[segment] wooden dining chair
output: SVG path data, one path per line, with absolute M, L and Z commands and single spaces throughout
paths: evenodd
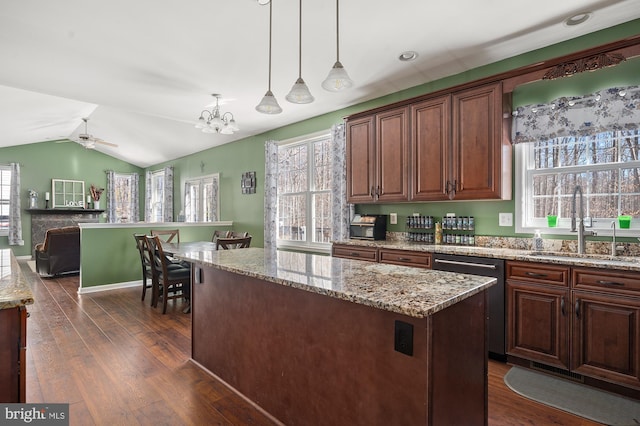
M 219 238 L 229 238 L 230 236 L 231 231 L 215 230 L 214 230 L 211 241 L 215 243 Z
M 175 243 L 180 243 L 180 236 L 179 229 L 171 229 L 155 230 L 153 229 L 150 231 L 152 236 L 158 236 L 165 242 L 170 243 L 174 242 Z
M 174 267 L 170 268 L 164 252 L 162 248 L 161 237 L 157 236 L 146 236 L 147 246 L 152 263 L 154 293 L 157 297 L 153 306 L 156 307 L 159 300 L 162 300 L 163 307 L 162 314 L 166 313 L 168 300 L 183 298 L 190 302 L 191 271 L 190 268 L 180 267 Z
M 249 233 L 247 232 L 241 232 L 233 231 L 229 231 L 227 238 L 244 238 L 249 237 Z
M 232 249 L 249 248 L 252 237 L 248 236 L 243 238 L 221 238 L 217 239 L 216 244 L 216 249 L 218 250 L 222 248 L 225 250 Z
M 142 279 L 143 283 L 142 290 L 141 301 L 145 301 L 146 292 L 147 288 L 152 289 L 153 285 L 153 279 L 152 264 L 147 245 L 145 234 L 134 234 L 135 241 L 140 255 L 141 264 L 142 268 Z M 153 294 L 152 296 L 152 305 L 153 303 Z

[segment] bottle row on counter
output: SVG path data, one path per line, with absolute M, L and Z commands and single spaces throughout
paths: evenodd
M 475 218 L 472 216 L 447 216 L 442 218 L 442 222 L 437 221 L 436 217 L 425 215 L 415 215 L 407 217 L 406 225 L 407 229 L 407 237 L 408 241 L 423 242 L 430 244 L 474 245 L 475 245 L 475 235 L 471 231 L 475 231 Z
M 442 218 L 442 230 L 475 230 L 475 218 L 472 216 L 447 216 Z M 417 215 L 419 216 L 408 216 L 406 220 L 406 225 L 408 228 L 423 229 L 434 229 L 436 222 L 436 218 L 433 216 Z

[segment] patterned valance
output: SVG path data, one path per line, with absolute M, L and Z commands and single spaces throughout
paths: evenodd
M 576 97 L 563 97 L 546 104 L 529 105 L 517 108 L 513 113 L 512 140 L 513 144 L 528 142 L 544 141 L 560 137 L 587 136 L 609 131 L 630 130 L 637 130 L 640 126 L 640 86 L 629 86 L 602 90 L 589 95 Z

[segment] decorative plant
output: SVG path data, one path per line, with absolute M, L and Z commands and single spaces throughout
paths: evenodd
M 90 189 L 91 196 L 94 201 L 99 201 L 101 195 L 104 190 L 104 188 L 97 188 L 95 185 L 91 184 Z
M 28 191 L 29 197 L 37 197 L 38 195 L 37 191 L 33 190 L 34 189 L 29 189 Z

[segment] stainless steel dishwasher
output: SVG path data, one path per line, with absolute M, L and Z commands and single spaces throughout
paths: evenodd
M 488 336 L 487 340 L 489 356 L 502 361 L 506 361 L 505 326 L 505 283 L 504 260 L 491 258 L 434 253 L 432 269 L 497 278 L 497 284 L 489 288 L 487 292 L 487 332 Z

